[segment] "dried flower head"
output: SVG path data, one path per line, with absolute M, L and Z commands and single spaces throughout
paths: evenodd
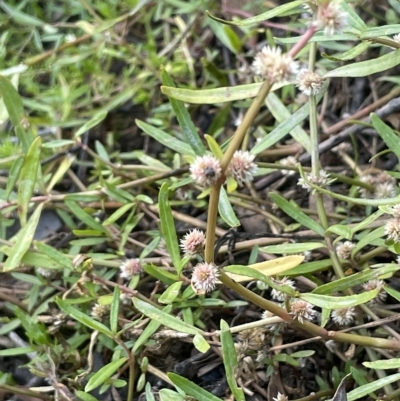
M 343 308 L 339 309 L 336 309 L 331 312 L 331 317 L 334 322 L 340 325 L 347 325 L 353 322 L 356 313 L 354 308 Z
M 254 175 L 257 171 L 257 165 L 253 161 L 256 156 L 251 154 L 247 151 L 242 151 L 240 150 L 235 152 L 230 162 L 227 174 L 232 176 L 236 180 L 240 186 L 244 184 L 243 183 L 252 181 Z
M 316 313 L 317 312 L 313 309 L 313 305 L 303 300 L 299 299 L 298 300 L 294 300 L 290 305 L 290 315 L 292 315 L 294 319 L 297 319 L 301 324 L 305 320 L 312 320 Z
M 304 69 L 302 69 L 297 76 L 297 86 L 302 93 L 308 96 L 313 95 L 317 95 L 321 89 L 323 81 L 321 77 L 318 73 Z
M 202 254 L 204 250 L 205 242 L 205 235 L 203 231 L 196 229 L 192 229 L 194 230 L 188 232 L 183 239 L 180 240 L 180 246 L 185 255 L 192 256 L 198 254 Z
M 394 35 L 392 39 L 399 44 L 400 44 L 400 33 L 395 35 Z
M 347 25 L 348 14 L 342 10 L 340 6 L 339 1 L 318 1 L 318 9 L 315 18 L 314 24 L 317 29 L 324 29 L 325 35 L 332 35 L 336 33 L 340 33 Z
M 294 156 L 289 156 L 285 158 L 284 158 L 279 161 L 279 164 L 285 167 L 296 167 L 298 164 L 298 162 Z M 280 172 L 284 175 L 293 175 L 297 172 L 294 170 L 288 170 L 284 169 Z
M 276 397 L 273 397 L 273 401 L 288 401 L 288 397 L 283 394 L 279 392 L 278 392 Z
M 351 255 L 351 253 L 355 246 L 355 244 L 349 241 L 345 241 L 344 243 L 340 242 L 336 245 L 336 252 L 338 257 L 342 259 L 349 259 Z
M 373 279 L 363 284 L 362 286 L 365 291 L 369 291 L 373 290 L 377 288 L 379 289 L 379 293 L 376 299 L 376 301 L 380 302 L 384 302 L 386 300 L 387 294 L 387 293 L 383 291 L 384 281 L 382 280 L 377 279 Z
M 393 182 L 384 182 L 382 183 L 377 183 L 374 192 L 374 196 L 376 199 L 389 198 L 395 197 L 397 193 L 396 192 L 396 188 Z
M 398 242 L 400 242 L 400 218 L 395 218 L 387 221 L 385 225 L 385 234 L 387 235 L 388 239 L 390 239 L 397 243 Z
M 139 259 L 126 259 L 120 266 L 120 271 L 121 269 L 120 276 L 121 278 L 125 278 L 129 280 L 134 276 L 138 274 L 142 271 L 142 268 Z
M 107 317 L 110 311 L 110 306 L 108 305 L 102 305 L 97 303 L 92 307 L 91 314 L 94 319 L 101 320 L 105 317 Z
M 195 292 L 199 295 L 205 294 L 207 292 L 212 291 L 215 287 L 217 279 L 219 275 L 218 269 L 216 265 L 212 263 L 203 262 L 196 265 L 193 271 L 191 281 L 191 285 Z
M 212 186 L 220 177 L 222 172 L 221 168 L 220 161 L 213 156 L 209 155 L 202 156 L 197 156 L 194 161 L 190 166 L 190 170 L 191 176 L 196 183 L 202 186 L 207 187 Z
M 298 65 L 288 54 L 282 54 L 281 48 L 268 46 L 263 48 L 256 56 L 252 65 L 255 73 L 270 81 L 272 83 L 276 83 L 284 80 L 288 80 L 294 77 L 298 71 Z
M 281 323 L 275 323 L 267 324 L 267 326 L 270 332 L 278 333 L 284 329 L 285 327 L 285 323 L 283 322 Z M 265 310 L 262 314 L 261 318 L 264 319 L 266 319 L 277 316 L 267 310 Z M 280 304 L 277 304 L 276 302 L 276 304 L 280 306 Z
M 294 281 L 287 278 L 288 277 L 284 277 L 281 279 L 271 279 L 278 285 L 285 285 L 290 287 L 295 290 L 295 283 Z M 273 289 L 272 288 L 271 295 L 273 299 L 281 302 L 285 300 L 285 293 L 279 290 Z
M 312 188 L 307 181 L 311 182 L 311 183 L 320 187 L 326 187 L 332 183 L 336 179 L 331 179 L 329 173 L 328 173 L 324 170 L 320 170 L 318 176 L 313 175 L 315 174 L 310 173 L 306 175 L 306 181 L 302 176 L 298 181 L 298 185 L 299 185 L 303 186 L 301 187 L 311 192 Z

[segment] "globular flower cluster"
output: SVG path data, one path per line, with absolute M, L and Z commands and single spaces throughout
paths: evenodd
M 279 392 L 278 392 L 276 397 L 273 397 L 273 401 L 288 401 L 288 397 L 283 394 Z
M 203 231 L 196 229 L 192 229 L 194 230 L 188 232 L 185 236 L 180 242 L 180 246 L 186 257 L 187 256 L 192 256 L 198 254 L 202 254 L 204 250 L 205 242 L 205 235 Z
M 396 243 L 400 242 L 400 219 L 399 217 L 395 217 L 395 218 L 388 220 L 386 224 L 385 225 L 385 233 L 388 239 L 392 240 Z
M 276 280 L 278 279 L 273 279 L 274 282 L 278 285 L 285 285 L 290 287 L 295 290 L 295 283 L 294 281 L 287 278 L 288 277 L 283 277 L 282 279 Z M 273 289 L 271 291 L 271 297 L 275 300 L 281 302 L 285 300 L 285 293 L 279 290 Z
M 311 183 L 320 187 L 326 187 L 335 180 L 331 179 L 329 173 L 328 173 L 324 170 L 320 170 L 318 176 L 313 175 L 315 174 L 310 173 L 306 175 L 306 180 L 302 179 L 301 177 L 298 181 L 298 185 L 299 185 L 303 186 L 301 187 L 311 192 L 312 188 L 307 181 L 311 182 Z
M 298 300 L 294 300 L 290 305 L 290 315 L 292 315 L 294 319 L 296 319 L 301 323 L 305 322 L 303 321 L 305 320 L 309 320 L 309 321 L 313 320 L 314 316 L 315 316 L 316 312 L 313 308 L 313 305 L 303 300 L 299 299 Z
M 336 309 L 331 312 L 331 317 L 334 322 L 340 325 L 347 325 L 353 322 L 354 318 L 356 314 L 355 309 L 351 307 L 352 308 L 346 308 Z
M 286 167 L 296 167 L 298 164 L 298 162 L 294 156 L 289 156 L 285 158 L 284 158 L 279 161 L 279 164 Z M 296 171 L 292 170 L 281 170 L 281 173 L 284 175 L 294 175 Z
M 190 171 L 192 179 L 198 184 L 204 187 L 209 187 L 216 183 L 221 176 L 222 172 L 221 165 L 219 160 L 213 156 L 209 155 L 202 156 L 197 156 L 194 161 L 190 166 Z
M 103 305 L 96 303 L 92 308 L 91 313 L 92 317 L 97 320 L 101 320 L 106 317 L 107 317 L 110 311 L 110 306 L 108 305 Z
M 349 259 L 351 255 L 351 253 L 355 246 L 355 244 L 349 241 L 344 241 L 346 242 L 339 242 L 336 246 L 336 252 L 339 258 L 344 259 Z
M 289 80 L 295 77 L 298 71 L 298 63 L 293 61 L 292 57 L 287 54 L 282 54 L 282 50 L 278 47 L 265 46 L 256 56 L 252 65 L 254 72 L 264 78 L 269 80 L 270 83 L 277 83 L 284 80 Z
M 214 290 L 217 280 L 219 275 L 218 268 L 215 264 L 203 262 L 196 265 L 193 270 L 191 281 L 192 288 L 193 288 L 197 295 L 202 295 L 213 290 Z
M 384 281 L 378 279 L 374 279 L 369 281 L 362 286 L 365 291 L 370 291 L 376 289 L 377 287 L 380 291 L 377 297 L 374 301 L 380 302 L 384 302 L 386 300 L 387 294 L 387 293 L 383 291 Z
M 297 86 L 301 92 L 305 95 L 309 96 L 318 94 L 322 86 L 323 81 L 321 77 L 318 73 L 304 69 L 302 69 L 297 76 Z
M 228 169 L 227 174 L 233 177 L 241 187 L 244 183 L 252 181 L 257 171 L 257 165 L 253 161 L 256 156 L 251 154 L 247 151 L 238 150 L 234 154 L 230 162 Z
M 141 273 L 142 269 L 139 259 L 126 259 L 120 266 L 120 277 L 123 278 L 130 280 L 134 276 L 140 273 Z
M 323 29 L 325 34 L 326 35 L 332 35 L 336 33 L 340 33 L 347 25 L 348 15 L 340 6 L 340 1 L 324 0 L 318 0 L 314 3 L 316 3 L 318 7 L 317 11 L 315 15 L 314 26 L 318 29 Z
M 396 179 L 392 177 L 384 171 L 377 173 L 365 174 L 359 179 L 363 182 L 370 185 L 372 187 L 372 191 L 365 188 L 360 188 L 360 193 L 363 198 L 373 198 L 377 199 L 386 198 L 391 198 L 397 195 Z
M 271 323 L 273 324 L 269 324 L 268 327 L 269 331 L 277 333 L 283 330 L 285 326 L 285 323 Z M 267 310 L 265 310 L 262 314 L 262 319 L 266 319 L 275 316 L 274 314 Z M 277 305 L 281 306 L 278 304 L 277 304 Z

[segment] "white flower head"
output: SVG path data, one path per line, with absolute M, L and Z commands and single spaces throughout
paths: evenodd
M 397 193 L 396 194 L 396 189 L 395 185 L 391 182 L 388 181 L 386 182 L 376 184 L 374 192 L 374 196 L 376 199 L 389 198 L 395 197 Z
M 120 277 L 123 278 L 130 280 L 132 277 L 138 274 L 142 271 L 142 268 L 139 259 L 126 259 L 120 266 Z
M 302 177 L 298 180 L 298 185 L 299 185 L 303 186 L 301 187 L 310 191 L 314 189 L 309 185 L 307 181 L 311 182 L 311 183 L 320 187 L 326 187 L 336 180 L 335 179 L 331 179 L 329 173 L 328 173 L 324 170 L 320 170 L 318 176 L 313 175 L 315 174 L 310 173 L 306 175 L 306 180 Z
M 289 156 L 285 158 L 284 158 L 279 161 L 279 164 L 286 167 L 295 167 L 299 164 L 295 157 L 293 156 Z M 284 175 L 293 175 L 297 172 L 294 170 L 288 170 L 284 169 L 280 172 Z
M 343 29 L 347 26 L 348 21 L 348 15 L 340 6 L 339 1 L 319 1 L 318 8 L 315 18 L 314 24 L 317 29 L 324 29 L 324 35 L 332 35 L 336 33 L 341 33 Z
M 387 221 L 385 225 L 385 233 L 387 237 L 387 238 L 392 240 L 396 243 L 400 242 L 400 218 L 395 218 Z
M 331 314 L 332 320 L 336 323 L 340 325 L 347 325 L 353 322 L 356 313 L 354 308 L 340 308 L 342 309 L 338 309 L 332 310 Z
M 270 83 L 276 83 L 285 80 L 290 80 L 298 73 L 298 63 L 294 61 L 288 54 L 282 54 L 282 50 L 277 47 L 266 46 L 257 54 L 252 65 L 255 73 L 270 81 Z
M 247 151 L 237 150 L 234 154 L 230 162 L 227 172 L 227 174 L 232 176 L 238 183 L 241 187 L 245 183 L 253 180 L 254 176 L 257 171 L 257 165 L 253 161 L 256 156 L 251 154 Z
M 339 258 L 344 259 L 349 259 L 351 255 L 351 253 L 355 246 L 355 244 L 349 241 L 345 241 L 344 243 L 340 242 L 336 245 L 336 252 Z
M 203 156 L 197 156 L 194 161 L 190 166 L 190 170 L 191 176 L 196 183 L 204 187 L 208 187 L 213 185 L 221 176 L 222 171 L 220 161 L 213 156 L 209 155 L 205 155 Z
M 186 256 L 192 256 L 198 254 L 202 254 L 204 250 L 205 242 L 205 235 L 203 231 L 196 229 L 192 229 L 194 230 L 188 232 L 183 239 L 180 240 L 180 246 L 182 250 Z
M 107 317 L 110 311 L 110 306 L 108 305 L 102 305 L 97 303 L 92 307 L 91 314 L 94 319 L 101 320 L 105 317 Z
M 284 277 L 281 279 L 271 279 L 278 285 L 285 285 L 290 287 L 295 290 L 295 283 L 294 281 L 287 278 L 288 277 Z M 286 296 L 284 292 L 280 291 L 281 290 L 272 289 L 271 292 L 271 296 L 273 299 L 281 302 L 284 301 Z
M 215 287 L 217 279 L 219 275 L 218 268 L 215 264 L 203 262 L 196 265 L 193 271 L 191 281 L 191 285 L 194 290 L 198 295 L 202 295 L 213 290 Z
M 273 397 L 273 401 L 288 401 L 288 397 L 283 394 L 279 392 L 278 392 L 276 397 Z
M 400 33 L 395 35 L 394 35 L 392 39 L 399 44 L 400 44 Z
M 302 93 L 308 96 L 313 95 L 317 95 L 321 89 L 323 81 L 321 77 L 318 73 L 304 69 L 302 69 L 297 76 L 297 86 Z
M 39 267 L 38 266 L 37 271 L 41 276 L 48 278 L 52 278 L 56 275 L 57 271 L 55 270 L 45 268 L 41 267 Z
M 308 320 L 311 321 L 314 317 L 316 313 L 317 312 L 313 309 L 313 305 L 303 300 L 299 299 L 292 301 L 290 305 L 290 315 L 292 315 L 294 319 L 297 319 L 302 324 L 304 320 Z
M 380 290 L 376 299 L 372 300 L 373 301 L 382 302 L 386 301 L 387 293 L 383 291 L 384 281 L 382 280 L 376 279 L 372 279 L 374 280 L 370 280 L 362 285 L 362 286 L 365 291 L 369 291 L 373 290 L 377 288 Z

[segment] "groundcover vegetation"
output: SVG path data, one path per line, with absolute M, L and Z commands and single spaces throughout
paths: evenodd
M 399 118 L 400 108 L 400 5 L 398 1 L 280 1 L 80 0 L 55 2 L 9 0 L 0 2 L 0 399 L 27 400 L 237 400 L 395 400 L 400 398 L 400 313 L 400 260 Z

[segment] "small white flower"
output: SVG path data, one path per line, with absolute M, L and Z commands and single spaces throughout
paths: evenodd
M 203 262 L 196 265 L 193 271 L 191 281 L 191 285 L 194 290 L 198 295 L 202 295 L 213 290 L 215 287 L 217 279 L 219 275 L 218 268 L 215 264 Z
M 197 229 L 193 229 L 193 230 L 186 234 L 184 238 L 179 241 L 181 242 L 180 246 L 185 255 L 190 256 L 203 253 L 205 244 L 205 235 L 203 231 Z
M 273 279 L 274 282 L 278 285 L 286 285 L 292 288 L 293 289 L 295 289 L 295 283 L 294 281 L 287 278 L 288 277 L 283 277 L 282 279 L 276 280 L 278 279 Z M 285 300 L 285 296 L 286 296 L 284 292 L 274 289 L 272 289 L 271 293 L 271 297 L 276 300 L 281 302 Z
M 342 10 L 340 6 L 338 1 L 320 1 L 318 7 L 314 23 L 317 29 L 324 29 L 325 35 L 332 35 L 336 33 L 340 33 L 347 25 L 348 14 Z
M 310 173 L 306 175 L 307 180 L 304 180 L 302 176 L 298 181 L 298 185 L 299 185 L 303 186 L 301 187 L 311 192 L 312 188 L 307 181 L 311 182 L 311 183 L 320 187 L 325 187 L 331 184 L 336 179 L 331 179 L 329 173 L 328 173 L 324 170 L 320 170 L 318 176 L 313 175 L 315 174 Z
M 297 86 L 302 93 L 308 96 L 313 95 L 317 95 L 321 89 L 323 81 L 319 74 L 315 72 L 306 69 L 302 69 L 297 76 Z
M 356 314 L 354 308 L 343 308 L 339 309 L 336 309 L 331 312 L 331 316 L 333 321 L 338 324 L 341 325 L 347 325 L 353 322 L 354 318 Z
M 108 305 L 103 305 L 96 303 L 93 307 L 91 311 L 91 314 L 94 319 L 101 320 L 109 314 L 110 310 L 110 306 Z
M 76 36 L 73 34 L 66 34 L 65 37 L 65 42 L 68 43 L 74 42 L 76 40 Z
M 222 172 L 220 161 L 213 156 L 209 155 L 205 155 L 203 156 L 197 156 L 194 161 L 190 166 L 190 170 L 191 176 L 196 183 L 204 187 L 208 187 L 213 185 L 221 176 Z
M 37 271 L 41 276 L 48 278 L 51 278 L 55 276 L 56 274 L 56 270 L 48 269 L 40 267 L 39 268 L 38 266 Z
M 336 252 L 338 257 L 342 259 L 349 259 L 351 255 L 351 253 L 355 246 L 355 244 L 349 241 L 345 241 L 344 243 L 340 242 L 336 245 Z
M 387 221 L 385 225 L 385 233 L 388 238 L 392 240 L 396 243 L 400 242 L 400 218 L 395 218 Z
M 285 158 L 284 158 L 279 161 L 279 164 L 286 167 L 296 167 L 298 164 L 298 162 L 294 156 L 289 156 Z M 297 172 L 294 170 L 288 170 L 284 169 L 280 172 L 284 175 L 293 175 Z
M 276 397 L 273 397 L 273 401 L 288 401 L 288 397 L 283 394 L 282 394 L 279 392 L 278 392 Z
M 245 183 L 253 180 L 254 176 L 257 171 L 257 165 L 253 161 L 256 156 L 251 154 L 247 151 L 242 151 L 240 150 L 235 152 L 230 162 L 228 169 L 227 174 L 232 176 L 238 183 L 241 187 Z
M 138 274 L 142 271 L 142 268 L 139 259 L 126 259 L 120 266 L 120 271 L 121 269 L 120 276 L 121 278 L 125 278 L 129 280 L 134 276 Z
M 375 289 L 379 287 L 380 291 L 376 299 L 375 300 L 379 302 L 383 302 L 386 300 L 387 294 L 387 293 L 383 291 L 384 281 L 382 280 L 377 279 L 373 279 L 363 284 L 362 286 L 365 291 L 370 291 Z
M 253 70 L 257 75 L 261 75 L 264 79 L 268 79 L 271 83 L 275 83 L 293 78 L 296 74 L 298 70 L 298 65 L 288 54 L 282 54 L 281 48 L 268 46 L 263 48 L 256 56 L 253 63 Z
M 399 44 L 400 44 L 400 34 L 395 34 L 397 35 L 394 35 L 392 39 Z
M 294 300 L 290 305 L 290 315 L 292 315 L 294 319 L 297 319 L 301 324 L 305 320 L 312 320 L 317 312 L 313 309 L 313 305 L 303 300 L 299 299 L 298 300 Z
M 268 328 L 270 332 L 274 332 L 277 333 L 281 331 L 285 328 L 285 323 L 281 322 L 283 323 L 276 323 L 268 324 Z M 274 314 L 267 310 L 265 310 L 262 314 L 262 319 L 265 319 L 270 318 L 275 316 Z M 277 303 L 276 304 L 280 306 L 282 306 Z
M 374 196 L 376 199 L 389 198 L 395 197 L 397 193 L 396 194 L 396 189 L 395 185 L 391 182 L 386 182 L 377 184 L 376 185 L 374 193 Z

